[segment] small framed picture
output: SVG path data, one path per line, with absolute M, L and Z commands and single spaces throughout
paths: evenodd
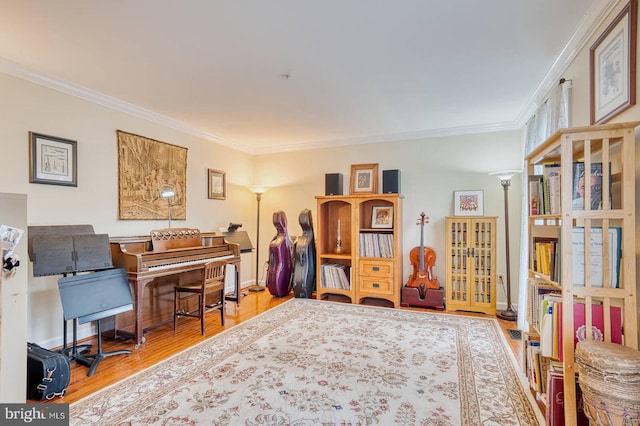
M 220 170 L 208 169 L 208 199 L 217 199 L 224 200 L 226 197 L 226 183 L 225 172 Z
M 383 207 L 373 207 L 372 211 L 371 228 L 378 228 L 389 229 L 393 227 L 393 206 L 385 206 Z
M 33 132 L 29 132 L 30 146 L 30 160 L 29 164 L 30 172 L 30 183 L 36 183 L 69 186 L 77 187 L 77 142 L 75 141 L 42 134 Z
M 351 165 L 351 171 L 350 194 L 376 194 L 378 189 L 378 163 L 372 163 L 370 164 L 357 164 Z
M 590 82 L 591 124 L 597 124 L 604 123 L 636 103 L 636 52 L 637 0 L 631 0 L 616 17 L 590 48 Z
M 483 199 L 483 190 L 470 190 L 468 191 L 454 191 L 454 216 L 484 216 Z

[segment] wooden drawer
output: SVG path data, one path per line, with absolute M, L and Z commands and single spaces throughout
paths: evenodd
M 370 293 L 393 294 L 393 280 L 389 278 L 362 277 L 361 278 L 361 283 L 359 291 Z
M 372 277 L 389 278 L 393 276 L 394 270 L 394 266 L 392 261 L 366 261 L 364 260 L 359 262 L 359 272 L 361 277 Z

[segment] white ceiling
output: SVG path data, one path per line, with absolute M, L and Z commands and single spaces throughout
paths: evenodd
M 618 0 L 185 0 L 0 0 L 0 70 L 249 152 L 256 153 L 519 128 L 559 77 L 562 69 Z

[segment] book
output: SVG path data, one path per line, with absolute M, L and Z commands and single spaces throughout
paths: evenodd
M 540 215 L 544 214 L 543 207 L 543 179 L 542 175 L 530 175 L 529 178 L 529 215 Z
M 550 237 L 532 237 L 533 266 L 532 269 L 537 272 L 547 275 L 551 275 L 552 267 L 552 253 L 555 253 L 555 246 L 558 238 Z M 555 264 L 555 255 L 553 261 Z
M 539 323 L 541 324 L 540 331 L 540 343 L 542 354 L 547 357 L 552 357 L 553 355 L 554 340 L 556 340 L 557 334 L 557 328 L 554 327 L 554 321 L 553 319 L 555 311 L 557 317 L 557 308 L 556 304 L 562 301 L 562 295 L 555 293 L 548 293 L 543 296 L 540 304 Z M 557 327 L 557 322 L 556 320 L 555 325 Z
M 552 353 L 551 358 L 554 360 L 558 360 L 559 356 L 559 340 L 557 336 L 559 328 L 561 325 L 560 320 L 561 322 L 559 311 L 559 306 L 554 306 L 552 317 L 553 343 L 552 344 Z
M 573 303 L 574 351 L 578 341 L 587 340 L 586 319 L 586 308 L 584 303 Z M 605 336 L 604 313 L 604 309 L 602 305 L 591 305 L 592 317 L 591 339 L 597 341 L 604 341 Z M 610 328 L 611 342 L 614 343 L 622 344 L 622 312 L 620 307 L 614 306 L 610 306 Z M 557 331 L 558 343 L 559 348 L 558 353 L 558 359 L 563 362 L 563 349 L 562 344 L 563 338 L 562 321 L 559 321 L 559 327 Z M 558 312 L 559 318 L 563 318 L 563 303 L 559 302 L 554 305 L 558 307 Z
M 547 391 L 546 418 L 546 424 L 550 426 L 565 426 L 564 409 L 564 377 L 562 373 L 550 368 L 547 374 Z M 577 421 L 577 426 L 589 426 L 589 421 L 584 412 L 583 407 L 582 395 L 580 387 L 576 385 Z
M 573 162 L 573 183 L 572 208 L 575 210 L 585 210 L 585 205 L 586 187 L 589 183 L 590 191 L 590 196 L 589 209 L 594 210 L 600 210 L 603 206 L 602 180 L 603 173 L 602 168 L 602 163 L 591 163 L 590 181 L 585 179 L 584 162 Z M 611 206 L 611 178 L 609 175 L 609 206 Z
M 540 324 L 539 319 L 540 305 L 545 295 L 551 293 L 561 296 L 557 288 L 535 280 L 530 283 L 529 288 L 530 291 L 529 296 L 530 303 L 529 304 L 528 318 L 527 319 L 531 327 L 538 330 Z
M 544 210 L 544 214 L 561 214 L 561 193 L 560 189 L 561 185 L 561 167 L 559 163 L 550 163 L 544 165 L 543 172 L 544 193 L 545 197 Z
M 586 266 L 587 263 L 585 245 L 586 247 L 584 227 L 574 227 L 572 231 L 572 251 L 573 285 L 578 286 L 585 286 Z M 591 228 L 590 243 L 590 274 L 592 287 L 603 287 L 603 281 L 605 266 L 605 259 L 603 253 L 603 243 L 602 228 Z M 609 271 L 609 286 L 612 288 L 619 288 L 619 276 L 621 256 L 621 227 L 610 227 L 608 231 L 609 242 L 608 259 L 607 263 Z

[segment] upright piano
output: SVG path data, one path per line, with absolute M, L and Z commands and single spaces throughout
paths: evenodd
M 114 267 L 126 269 L 134 297 L 134 313 L 120 315 L 115 319 L 114 334 L 123 334 L 130 332 L 136 343 L 136 348 L 145 341 L 144 330 L 173 319 L 173 286 L 178 283 L 183 284 L 194 282 L 202 278 L 205 263 L 212 260 L 225 260 L 231 265 L 235 266 L 235 284 L 233 293 L 227 295 L 226 299 L 240 302 L 241 295 L 240 286 L 240 245 L 227 242 L 224 237 L 209 233 L 201 233 L 197 228 L 167 228 L 151 231 L 150 236 L 128 237 L 110 237 L 110 248 Z

